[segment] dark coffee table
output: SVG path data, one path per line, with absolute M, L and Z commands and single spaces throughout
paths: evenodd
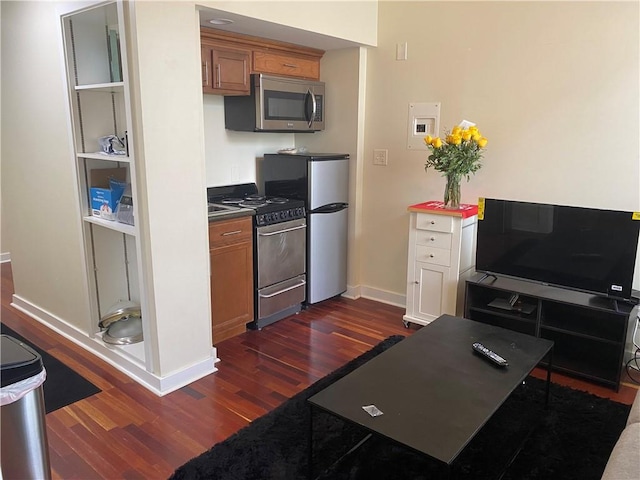
M 312 409 L 311 416 L 313 422 L 313 408 L 317 408 L 364 428 L 373 434 L 385 437 L 441 462 L 448 470 L 461 452 L 503 403 L 544 357 L 548 355 L 547 386 L 547 403 L 551 368 L 552 341 L 473 321 L 448 315 L 443 315 L 418 331 L 323 390 L 308 399 Z M 506 359 L 510 365 L 501 369 L 472 351 L 473 342 L 480 342 Z M 372 417 L 361 407 L 373 404 L 384 413 L 380 416 Z M 310 443 L 310 474 L 313 470 L 313 454 Z M 313 435 L 313 423 L 309 426 Z

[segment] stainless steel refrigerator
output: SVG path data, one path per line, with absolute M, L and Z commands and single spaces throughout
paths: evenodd
M 262 169 L 265 195 L 304 200 L 307 213 L 307 304 L 313 304 L 345 292 L 347 288 L 348 199 L 349 189 L 349 154 L 334 154 L 308 153 L 306 154 L 265 154 Z

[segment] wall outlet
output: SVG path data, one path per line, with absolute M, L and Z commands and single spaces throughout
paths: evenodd
M 231 177 L 234 182 L 238 182 L 240 177 L 239 169 L 237 164 L 234 161 L 231 165 L 230 172 Z
M 374 153 L 373 164 L 375 165 L 379 165 L 386 166 L 388 163 L 388 150 L 386 149 L 374 149 Z

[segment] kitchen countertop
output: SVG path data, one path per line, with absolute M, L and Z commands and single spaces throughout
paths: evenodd
M 251 216 L 255 215 L 255 210 L 247 208 L 233 207 L 233 209 L 226 210 L 214 212 L 208 215 L 208 219 L 209 223 L 239 218 L 247 216 Z

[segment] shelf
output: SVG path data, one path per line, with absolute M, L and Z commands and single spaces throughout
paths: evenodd
M 541 336 L 544 336 L 542 332 L 552 332 L 585 339 L 596 342 L 613 345 L 618 345 L 619 341 L 615 340 L 611 340 L 575 331 L 569 330 L 565 328 L 553 327 L 541 325 Z
M 77 159 L 91 159 L 105 161 L 119 162 L 126 163 L 130 163 L 130 157 L 123 155 L 109 155 L 104 153 L 98 152 L 92 153 L 77 153 Z
M 590 309 L 551 302 L 545 302 L 541 318 L 541 328 L 546 328 L 583 335 L 587 337 L 600 339 L 618 343 L 623 335 L 624 337 L 627 327 L 627 320 L 626 316 L 615 312 Z
M 131 225 L 93 215 L 92 204 L 96 195 L 91 194 L 91 187 L 109 188 L 109 175 L 127 183 L 136 221 L 138 209 L 135 158 L 135 139 L 131 106 L 125 21 L 125 2 L 118 0 L 106 0 L 61 16 L 71 125 L 74 141 L 74 153 L 72 163 L 77 181 L 78 205 L 77 211 L 84 240 L 86 280 L 89 304 L 89 317 L 82 329 L 91 348 L 136 380 L 151 375 L 154 343 L 149 325 L 155 318 L 148 315 L 143 272 L 146 264 L 138 225 Z M 143 330 L 148 331 L 144 342 L 128 345 L 111 345 L 103 341 L 103 332 L 97 331 L 101 314 L 121 299 L 130 299 L 141 306 Z M 103 152 L 100 140 L 113 135 L 122 140 L 128 147 L 118 145 L 118 150 L 127 148 L 125 155 L 110 155 Z
M 509 311 L 495 308 L 474 305 L 471 310 L 495 316 L 504 318 L 510 320 L 533 324 L 534 326 L 536 323 L 536 318 L 535 314 L 524 314 L 513 311 Z
M 541 334 L 541 338 L 545 338 L 554 341 L 553 366 L 557 369 L 562 369 L 567 372 L 591 378 L 617 386 L 621 364 L 620 350 L 618 345 L 580 337 L 562 332 L 553 332 L 545 329 Z M 587 369 L 585 369 L 585 361 L 589 360 Z
M 537 319 L 538 303 L 536 298 L 522 296 L 519 300 L 517 304 L 530 310 L 529 312 L 521 311 L 516 308 L 510 309 L 493 306 L 497 301 L 502 300 L 503 305 L 509 305 L 509 300 L 513 292 L 494 289 L 476 288 L 478 289 L 467 289 L 467 295 L 469 295 L 467 302 L 474 310 L 481 311 L 487 314 L 514 320 L 529 322 L 535 324 Z
M 96 92 L 117 93 L 122 93 L 124 90 L 124 82 L 116 82 L 112 83 L 105 83 L 86 85 L 79 85 L 74 87 L 75 90 L 79 92 L 82 91 L 92 91 Z
M 527 319 L 506 314 L 503 312 L 481 308 L 471 307 L 465 316 L 473 320 L 504 328 L 505 328 L 529 335 L 536 335 L 536 324 L 535 319 Z
M 105 220 L 99 217 L 93 216 L 86 216 L 82 218 L 85 222 L 97 225 L 112 230 L 120 232 L 127 235 L 136 236 L 136 231 L 135 226 L 115 221 Z
M 145 368 L 145 354 L 144 341 L 128 345 L 115 345 L 104 342 L 102 338 L 105 331 L 102 331 L 95 334 L 94 340 L 101 345 L 121 355 L 130 359 L 139 364 L 140 367 Z

